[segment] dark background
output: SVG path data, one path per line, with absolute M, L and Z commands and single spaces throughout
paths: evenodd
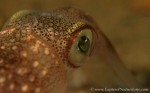
M 16 12 L 22 10 L 27 10 L 31 9 L 36 10 L 50 10 L 61 7 L 66 6 L 72 6 L 80 9 L 86 12 L 92 16 L 96 21 L 101 29 L 104 33 L 107 36 L 114 46 L 126 65 L 130 70 L 142 73 L 148 72 L 149 74 L 150 68 L 150 1 L 148 0 L 0 0 L 0 29 L 4 23 Z

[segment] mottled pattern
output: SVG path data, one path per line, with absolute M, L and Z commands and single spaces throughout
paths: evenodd
M 61 8 L 63 9 L 58 9 L 51 12 L 43 12 L 27 11 L 23 11 L 19 12 L 12 17 L 5 25 L 0 33 L 0 93 L 62 93 L 64 89 L 66 81 L 68 70 L 73 67 L 78 67 L 71 63 L 68 59 L 68 54 L 72 44 L 75 37 L 81 30 L 85 28 L 94 29 L 94 26 L 91 26 L 92 22 L 89 17 L 82 12 L 76 9 L 70 8 Z
M 93 23 L 92 19 L 84 13 L 76 9 L 67 7 L 67 8 L 58 9 L 51 12 L 43 12 L 27 11 L 23 11 L 19 12 L 12 17 L 9 21 L 5 28 L 14 27 L 19 27 L 31 30 L 37 36 L 39 36 L 44 40 L 48 42 L 50 46 L 54 47 L 54 49 L 63 62 L 70 66 L 75 67 L 76 67 L 75 65 L 68 61 L 68 54 L 72 44 L 74 40 L 80 31 L 82 31 L 82 29 L 89 29 L 93 30 L 93 35 L 97 36 L 95 34 L 96 28 L 94 27 L 95 25 L 95 23 Z M 22 31 L 23 32 L 27 30 Z M 26 33 L 21 33 L 24 34 Z M 22 21 L 23 19 L 23 23 Z
M 57 57 L 55 53 L 47 43 L 40 39 L 34 36 L 28 30 L 25 36 L 20 38 L 21 35 L 18 29 L 18 32 L 14 29 L 12 29 L 12 30 L 9 34 L 7 30 L 3 35 L 1 31 L 1 35 L 0 40 L 1 40 L 0 47 L 1 45 L 0 52 L 1 50 L 0 57 L 0 93 L 55 93 L 59 91 L 59 90 L 55 90 L 60 88 L 60 90 L 63 88 L 65 81 L 65 72 L 66 72 L 63 65 Z

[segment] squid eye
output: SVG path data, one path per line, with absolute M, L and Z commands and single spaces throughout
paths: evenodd
M 85 53 L 89 50 L 90 46 L 90 41 L 88 37 L 86 36 L 82 36 L 79 40 L 78 46 L 81 52 Z
M 75 36 L 77 37 L 73 38 L 73 43 L 69 51 L 69 56 L 68 54 L 69 62 L 70 62 L 74 65 L 77 66 L 81 66 L 86 60 L 90 52 L 92 45 L 92 40 L 93 36 L 92 35 L 92 31 L 89 29 L 84 29 L 79 32 L 74 34 L 76 34 Z

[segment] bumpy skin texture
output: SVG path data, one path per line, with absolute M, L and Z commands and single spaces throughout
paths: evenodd
M 92 20 L 86 15 L 82 12 L 76 9 L 72 8 L 63 8 L 59 9 L 49 12 L 45 12 L 25 11 L 19 12 L 12 17 L 6 24 L 0 33 L 0 93 L 62 93 L 64 89 L 66 81 L 68 69 L 74 68 L 78 66 L 76 66 L 68 60 L 68 56 L 69 50 L 73 42 L 72 41 L 74 34 L 79 32 L 81 28 L 82 29 L 87 28 L 92 28 L 91 24 L 93 24 Z
M 63 88 L 65 81 L 65 71 L 63 65 L 60 61 L 60 60 L 56 58 L 56 55 L 49 45 L 41 39 L 31 34 L 30 31 L 26 33 L 26 35 L 20 38 L 20 32 L 16 32 L 16 30 L 13 30 L 13 31 L 9 33 L 7 32 L 0 36 L 1 44 L 0 42 L 1 47 L 0 52 L 1 50 L 0 57 L 0 93 L 56 93 L 60 91 L 56 89 L 64 90 L 61 88 Z
M 113 72 L 118 80 L 120 80 L 121 84 L 116 86 L 131 87 L 138 87 L 136 81 L 131 74 L 122 63 L 122 62 L 115 51 L 111 44 L 95 23 L 88 15 L 81 11 L 76 9 L 67 7 L 67 8 L 56 9 L 56 10 L 49 12 L 24 11 L 19 12 L 14 15 L 5 25 L 0 33 L 0 93 L 62 93 L 65 89 L 65 85 L 66 87 L 68 73 L 72 71 L 79 66 L 78 66 L 68 58 L 69 53 L 73 43 L 79 32 L 85 29 L 90 29 L 92 33 L 92 45 L 89 54 L 91 55 L 92 50 L 92 56 L 97 56 L 103 60 L 107 65 L 108 67 L 112 68 Z M 97 51 L 93 51 L 94 47 Z

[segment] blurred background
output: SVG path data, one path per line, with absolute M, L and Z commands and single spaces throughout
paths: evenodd
M 15 13 L 18 11 L 27 9 L 38 10 L 52 10 L 56 8 L 67 6 L 70 6 L 78 8 L 86 12 L 94 18 L 101 29 L 104 33 L 109 39 L 112 43 L 122 59 L 127 67 L 129 69 L 133 72 L 137 72 L 142 74 L 143 75 L 141 76 L 139 74 L 139 78 L 144 78 L 146 77 L 142 77 L 144 75 L 149 76 L 150 66 L 150 0 L 0 0 L 0 29 L 6 21 L 7 20 Z M 81 92 L 79 93 L 83 93 L 85 92 Z M 73 92 L 68 92 L 71 93 Z

